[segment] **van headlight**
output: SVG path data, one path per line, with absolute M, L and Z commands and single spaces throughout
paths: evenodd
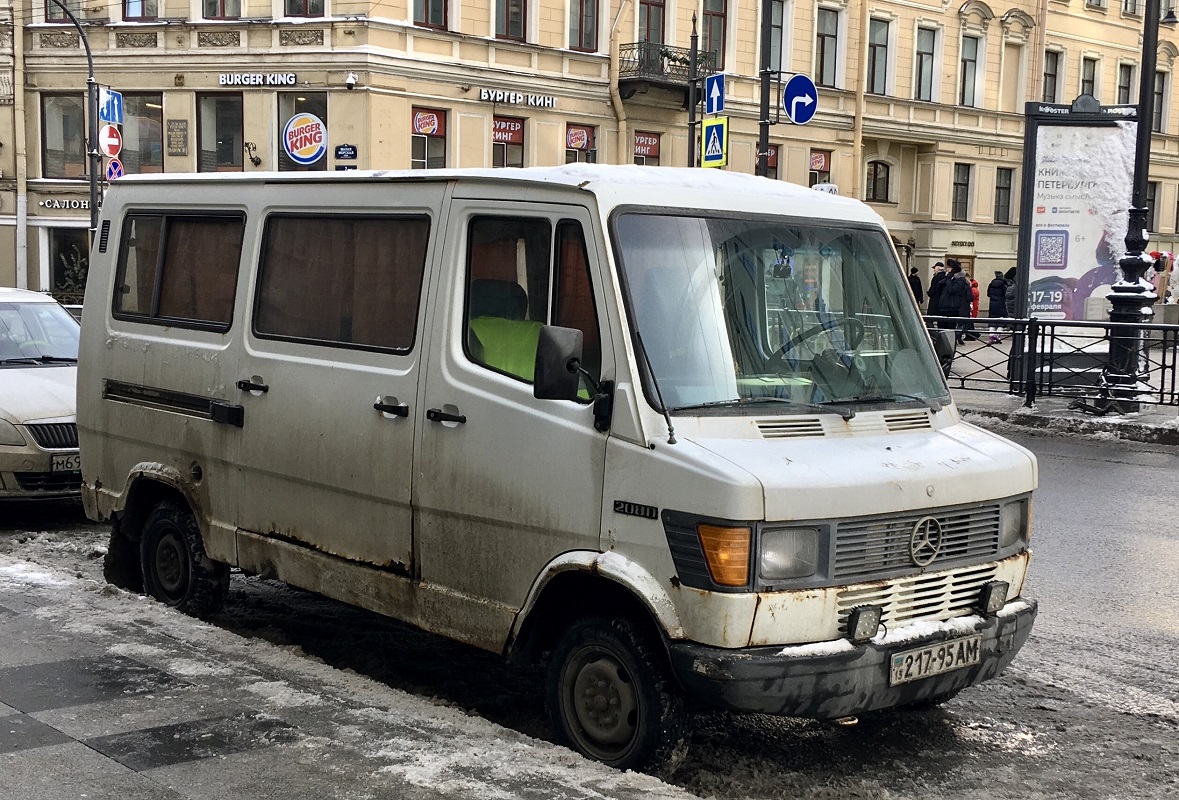
M 7 446 L 24 446 L 26 443 L 19 431 L 13 424 L 5 420 L 0 419 L 0 445 Z
M 1000 548 L 1006 548 L 1012 546 L 1021 540 L 1025 542 L 1028 540 L 1028 531 L 1030 520 L 1028 499 L 1024 499 L 1003 504 L 1000 517 Z
M 759 561 L 759 574 L 762 579 L 767 581 L 800 578 L 812 575 L 817 571 L 819 555 L 819 529 L 812 527 L 764 529 L 761 534 Z

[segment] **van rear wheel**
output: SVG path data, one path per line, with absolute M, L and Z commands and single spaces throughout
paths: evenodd
M 568 745 L 589 757 L 619 769 L 657 769 L 671 764 L 685 749 L 685 706 L 660 649 L 630 619 L 587 617 L 572 623 L 556 644 L 549 662 L 546 684 L 546 705 L 553 724 Z
M 152 510 L 143 527 L 140 552 L 145 591 L 151 596 L 168 605 L 193 616 L 202 617 L 216 613 L 223 607 L 228 594 L 229 570 L 227 565 L 209 559 L 205 553 L 198 525 L 189 509 L 173 501 L 163 501 Z

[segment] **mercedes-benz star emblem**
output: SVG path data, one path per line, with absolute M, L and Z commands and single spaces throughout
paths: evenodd
M 942 545 L 942 531 L 940 523 L 933 517 L 927 516 L 919 520 L 915 525 L 910 537 L 910 555 L 914 564 L 922 567 L 927 566 L 935 560 L 939 553 Z

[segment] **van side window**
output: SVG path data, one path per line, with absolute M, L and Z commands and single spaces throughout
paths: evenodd
M 472 361 L 528 382 L 532 382 L 539 330 L 545 323 L 581 329 L 584 335 L 584 359 L 586 368 L 597 377 L 601 363 L 600 335 L 592 293 L 584 235 L 578 222 L 564 219 L 556 227 L 556 247 L 552 247 L 552 226 L 548 220 L 483 217 L 471 221 L 468 256 L 467 351 Z
M 153 320 L 183 327 L 207 327 L 222 331 L 228 330 L 232 319 L 245 224 L 243 216 L 206 216 L 159 214 L 129 214 L 124 221 L 114 304 L 114 317 L 122 319 Z
M 430 225 L 428 217 L 352 217 L 273 215 L 266 220 L 253 330 L 259 337 L 319 342 L 368 349 L 410 351 L 414 344 Z

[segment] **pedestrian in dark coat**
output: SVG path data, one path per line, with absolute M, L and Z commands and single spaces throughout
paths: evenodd
M 993 280 L 988 284 L 987 295 L 989 302 L 988 317 L 993 319 L 998 318 L 1006 318 L 1008 314 L 1006 299 L 1007 282 L 1004 278 L 1002 271 L 995 271 Z
M 909 272 L 908 279 L 912 292 L 916 301 L 919 306 L 923 304 L 924 300 L 924 295 L 921 281 L 918 274 L 919 271 L 917 267 L 912 267 Z
M 939 321 L 939 328 L 956 329 L 956 339 L 959 344 L 964 342 L 966 321 L 969 319 L 972 296 L 970 285 L 962 272 L 961 264 L 955 259 L 948 259 L 947 277 L 943 283 L 938 302 L 938 315 L 946 317 L 959 317 L 962 321 L 949 320 Z
M 939 315 L 939 300 L 943 286 L 947 276 L 944 263 L 939 261 L 934 264 L 934 272 L 928 292 L 929 303 L 928 306 L 928 313 L 932 315 Z

